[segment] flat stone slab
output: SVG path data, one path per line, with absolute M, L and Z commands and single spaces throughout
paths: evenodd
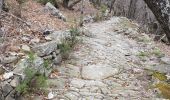
M 118 73 L 118 68 L 113 68 L 112 66 L 102 65 L 91 65 L 83 67 L 82 72 L 82 77 L 85 79 L 100 80 L 101 80 L 114 75 Z

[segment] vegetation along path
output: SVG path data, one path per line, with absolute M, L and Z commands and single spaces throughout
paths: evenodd
M 110 19 L 111 20 L 96 23 L 92 23 L 86 24 L 84 28 L 85 32 L 84 31 L 84 36 L 80 36 L 82 43 L 78 44 L 75 49 L 71 54 L 70 60 L 57 67 L 60 74 L 57 78 L 53 79 L 49 79 L 48 81 L 51 85 L 52 94 L 54 94 L 50 96 L 53 97 L 57 100 L 59 99 L 70 100 L 116 100 L 114 99 L 123 100 L 159 100 L 155 89 L 151 88 L 149 84 L 153 81 L 152 76 L 149 75 L 147 69 L 152 69 L 152 67 L 148 67 L 149 65 L 152 66 L 160 63 L 158 59 L 160 59 L 160 54 L 159 50 L 155 48 L 153 41 L 146 35 L 138 32 L 138 26 L 134 24 L 127 19 L 118 17 L 114 17 Z M 149 60 L 151 56 L 152 60 Z

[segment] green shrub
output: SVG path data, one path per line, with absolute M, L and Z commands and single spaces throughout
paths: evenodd
M 54 6 L 55 4 L 55 0 L 38 0 L 38 2 L 44 5 L 49 2 L 53 4 Z
M 100 11 L 102 14 L 103 15 L 104 15 L 107 9 L 107 6 L 103 4 L 102 6 L 101 4 Z
M 36 82 L 34 83 L 36 87 L 34 87 L 40 89 L 47 86 L 47 81 L 46 83 L 47 78 L 45 77 L 43 76 L 45 75 L 40 74 L 36 76 L 35 77 Z
M 71 51 L 78 42 L 77 36 L 81 35 L 80 34 L 80 32 L 78 28 L 76 27 L 71 27 L 70 32 L 71 36 L 70 34 L 70 37 L 65 38 L 62 42 L 62 43 L 58 45 L 58 49 L 59 48 L 63 59 L 67 59 L 69 56 L 70 51 Z
M 97 13 L 95 17 L 94 16 L 94 21 L 97 22 L 102 20 L 102 18 L 101 14 Z
M 142 57 L 146 57 L 147 56 L 148 58 L 149 54 L 149 53 L 145 51 L 140 51 L 142 52 L 139 52 L 138 56 Z
M 46 80 L 47 78 L 43 75 L 30 68 L 26 68 L 24 72 L 25 74 L 25 79 L 20 83 L 22 84 L 20 84 L 16 87 L 16 91 L 19 93 L 24 94 L 35 92 L 41 90 L 46 86 Z
M 33 62 L 35 59 L 35 54 L 33 52 L 29 52 L 28 55 L 28 59 L 30 63 L 34 63 Z
M 25 81 L 23 82 L 16 87 L 16 91 L 22 94 L 24 94 L 28 93 L 28 90 L 29 88 L 26 82 Z
M 44 61 L 44 65 L 43 63 L 45 69 L 50 69 L 50 67 L 51 61 L 47 59 L 47 60 Z
M 154 48 L 152 52 L 152 54 L 154 54 L 156 56 L 160 57 L 164 56 L 164 55 L 159 48 Z
M 59 48 L 63 59 L 67 59 L 69 56 L 69 54 L 71 50 L 71 45 L 68 43 L 69 42 L 64 40 L 61 44 L 58 45 L 58 49 Z

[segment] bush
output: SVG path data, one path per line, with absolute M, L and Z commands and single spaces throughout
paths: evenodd
M 58 45 L 58 49 L 59 48 L 63 59 L 67 59 L 69 56 L 69 54 L 71 50 L 71 46 L 68 41 L 64 40 L 63 41 L 62 43 Z
M 94 18 L 94 21 L 97 22 L 102 20 L 102 15 L 99 13 L 98 12 Z
M 55 4 L 55 0 L 38 0 L 38 2 L 44 5 L 49 2 L 53 4 L 54 6 Z
M 107 6 L 103 4 L 102 6 L 101 4 L 100 11 L 104 17 L 104 15 L 107 9 Z
M 47 79 L 44 74 L 42 74 L 38 72 L 35 70 L 34 69 L 34 63 L 33 63 L 35 59 L 35 57 L 34 53 L 30 52 L 28 55 L 29 59 L 28 57 L 28 60 L 30 64 L 30 66 L 26 68 L 25 67 L 24 74 L 25 76 L 23 81 L 16 87 L 16 91 L 21 94 L 25 94 L 39 91 L 40 90 L 46 86 L 46 79 Z M 46 61 L 44 63 L 44 68 L 48 69 L 47 68 L 49 67 L 49 63 L 50 62 Z M 45 74 L 45 71 L 44 72 Z
M 25 78 L 21 83 L 21 84 L 16 87 L 16 91 L 19 93 L 24 94 L 35 92 L 41 90 L 46 86 L 46 80 L 47 78 L 43 75 L 39 73 L 34 71 L 34 70 L 30 68 L 26 68 L 25 71 Z
M 81 35 L 80 34 L 80 32 L 78 28 L 79 27 L 71 27 L 70 32 L 71 36 L 70 34 L 70 37 L 65 38 L 62 42 L 62 43 L 58 45 L 59 50 L 60 48 L 61 54 L 63 59 L 67 59 L 69 56 L 70 51 L 71 51 L 78 42 L 77 36 Z

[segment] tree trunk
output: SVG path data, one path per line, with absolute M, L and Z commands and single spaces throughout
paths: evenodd
M 170 13 L 170 8 L 168 4 L 170 3 L 170 0 L 144 0 L 145 2 L 151 10 L 155 16 L 157 20 L 162 28 L 168 39 L 169 43 L 170 43 L 170 30 L 169 23 L 170 19 L 169 21 Z
M 69 0 L 63 0 L 63 6 L 66 8 L 68 8 Z
M 134 19 L 135 17 L 136 6 L 137 0 L 131 0 L 130 3 L 129 11 L 128 12 L 128 16 L 126 16 L 130 19 Z
M 110 14 L 113 8 L 113 6 L 116 0 L 112 0 L 110 7 L 110 10 L 109 12 Z

